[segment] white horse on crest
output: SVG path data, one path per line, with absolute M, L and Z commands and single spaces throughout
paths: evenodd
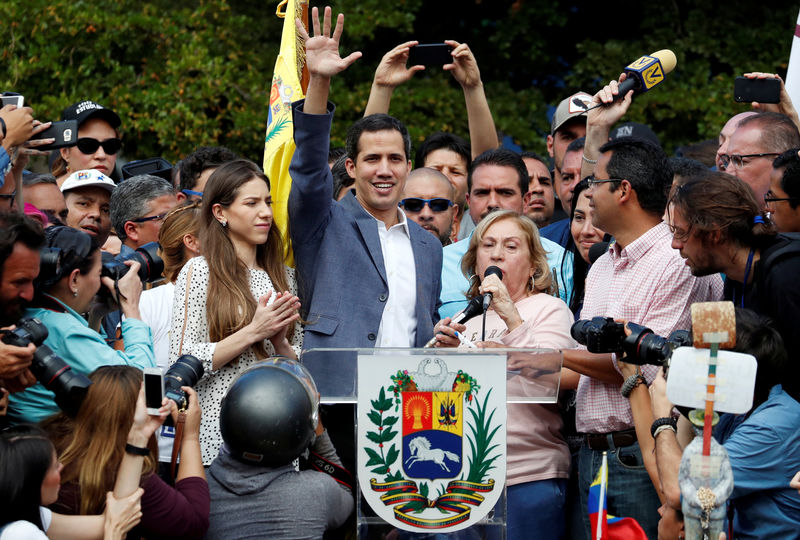
M 430 441 L 425 437 L 419 436 L 412 439 L 409 443 L 409 447 L 411 455 L 406 459 L 406 465 L 410 466 L 419 461 L 432 461 L 442 467 L 445 471 L 450 472 L 450 470 L 444 462 L 445 457 L 450 460 L 459 463 L 459 455 L 442 449 L 432 449 Z

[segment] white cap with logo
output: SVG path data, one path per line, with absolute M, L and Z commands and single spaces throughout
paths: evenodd
M 96 186 L 105 188 L 111 193 L 116 186 L 112 179 L 97 170 L 91 169 L 89 170 L 83 170 L 72 173 L 64 182 L 61 187 L 61 192 L 64 193 L 70 190 L 86 187 Z

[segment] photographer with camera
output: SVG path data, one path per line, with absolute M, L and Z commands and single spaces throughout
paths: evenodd
M 101 285 L 101 255 L 98 247 L 87 234 L 68 227 L 50 227 L 45 232 L 46 245 L 51 251 L 48 263 L 43 265 L 36 283 L 36 295 L 30 307 L 25 310 L 25 317 L 37 317 L 50 333 L 44 342 L 76 372 L 87 375 L 102 365 L 131 365 L 142 368 L 155 366 L 150 329 L 140 319 L 138 304 L 142 286 L 138 274 L 138 263 L 130 263 L 130 271 L 116 282 L 106 277 L 102 278 L 103 283 L 119 301 L 122 310 L 126 317 L 122 324 L 122 332 L 126 346 L 125 351 L 116 351 L 106 344 L 103 336 L 90 328 L 81 314 L 88 310 Z M 59 410 L 54 400 L 55 396 L 40 383 L 10 397 L 9 414 L 12 423 L 37 422 Z
M 796 233 L 779 233 L 769 216 L 764 212 L 751 187 L 741 180 L 725 173 L 711 171 L 695 176 L 673 191 L 670 200 L 669 213 L 672 221 L 673 247 L 679 251 L 689 269 L 695 276 L 704 276 L 719 272 L 726 274 L 724 298 L 733 301 L 736 307 L 746 308 L 769 317 L 781 336 L 788 352 L 792 355 L 800 346 L 800 335 L 797 331 L 797 321 L 800 316 L 800 289 L 797 285 L 797 277 L 800 272 L 800 236 Z M 784 388 L 796 398 L 800 398 L 800 363 L 793 357 L 788 366 Z
M 14 324 L 19 321 L 24 306 L 34 298 L 34 282 L 39 270 L 39 250 L 44 240 L 43 230 L 37 222 L 23 215 L 15 213 L 0 214 L 0 294 L 0 330 L 4 331 L 11 330 Z M 34 384 L 36 380 L 28 370 L 37 347 L 30 343 L 23 347 L 8 344 L 0 339 L 0 399 L 9 391 L 16 392 Z
M 137 175 L 123 181 L 113 191 L 110 198 L 110 217 L 113 228 L 121 242 L 120 256 L 124 257 L 146 244 L 152 242 L 157 242 L 159 230 L 167 214 L 177 203 L 172 185 L 164 179 L 150 175 Z
M 692 303 L 720 299 L 722 286 L 719 276 L 693 277 L 670 243 L 670 230 L 662 220 L 673 178 L 665 152 L 653 143 L 632 137 L 624 137 L 607 142 L 609 129 L 625 114 L 631 102 L 630 97 L 611 103 L 619 91 L 617 81 L 613 81 L 594 96 L 593 104 L 604 106 L 591 109 L 587 115 L 587 131 L 584 157 L 586 162 L 594 165 L 587 196 L 594 211 L 592 225 L 612 235 L 616 240 L 593 265 L 587 277 L 582 318 L 607 317 L 636 321 L 662 335 L 687 326 L 689 321 L 689 307 Z M 629 404 L 619 393 L 624 380 L 612 354 L 600 355 L 568 350 L 564 352 L 564 366 L 581 373 L 576 398 L 576 427 L 585 439 L 579 453 L 579 479 L 581 507 L 587 509 L 589 487 L 599 470 L 603 451 L 609 451 L 608 514 L 635 518 L 650 537 L 655 537 L 660 501 L 644 465 Z M 655 376 L 656 368 L 648 365 L 642 370 L 648 383 Z M 584 514 L 584 529 L 590 531 L 588 514 Z
M 161 426 L 170 410 L 175 416 L 178 408 L 166 396 L 156 414 L 148 413 L 141 370 L 128 366 L 102 366 L 90 375 L 92 383 L 77 415 L 74 419 L 63 413 L 48 421 L 46 426 L 54 441 L 63 466 L 62 485 L 57 502 L 50 507 L 55 511 L 70 515 L 103 513 L 106 502 L 105 493 L 112 490 L 117 499 L 128 496 L 141 486 L 144 490 L 141 502 L 142 517 L 140 525 L 130 533 L 129 538 L 158 538 L 191 539 L 203 538 L 208 527 L 209 493 L 201 458 L 199 425 L 202 414 L 195 391 L 189 386 L 182 387 L 188 402 L 185 406 L 180 463 L 174 488 L 167 484 L 156 473 L 158 450 L 154 433 Z

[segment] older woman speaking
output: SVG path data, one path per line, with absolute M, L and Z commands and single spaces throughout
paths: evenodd
M 573 320 L 569 307 L 553 294 L 554 287 L 537 229 L 532 221 L 511 211 L 497 211 L 483 219 L 472 236 L 469 248 L 462 261 L 462 269 L 472 284 L 466 296 L 493 293 L 492 305 L 486 315 L 484 346 L 561 349 L 575 347 L 569 331 Z M 569 449 L 561 434 L 562 421 L 556 405 L 513 404 L 508 406 L 507 443 L 507 482 L 508 534 L 510 538 L 523 537 L 535 530 L 537 538 L 563 538 L 565 525 L 565 492 L 570 463 Z M 482 321 L 476 317 L 467 322 L 466 326 L 452 323 L 446 318 L 437 325 L 437 346 L 458 346 L 459 341 L 454 334 L 459 330 L 469 340 L 481 340 Z M 486 275 L 486 268 L 494 266 L 502 271 L 502 279 L 496 275 Z M 509 385 L 523 382 L 512 379 Z

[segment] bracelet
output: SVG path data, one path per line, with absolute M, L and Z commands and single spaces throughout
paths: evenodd
M 676 428 L 669 424 L 663 424 L 665 425 L 660 425 L 655 431 L 653 434 L 653 438 L 655 439 L 662 432 L 666 430 L 670 430 L 674 432 L 676 435 L 677 431 Z
M 662 431 L 664 427 L 671 429 L 677 434 L 677 419 L 670 417 L 664 417 L 656 419 L 652 424 L 651 427 L 651 434 L 655 440 L 656 435 Z
M 646 384 L 646 380 L 641 373 L 635 373 L 627 378 L 624 382 L 620 390 L 620 394 L 627 399 L 629 398 L 633 390 L 640 384 Z
M 3 118 L 1 116 L 0 119 L 0 129 L 2 129 L 2 134 L 4 139 L 5 138 L 7 134 L 7 127 L 5 122 Z
M 126 453 L 137 456 L 145 456 L 145 457 L 150 455 L 150 448 L 143 448 L 139 447 L 126 443 L 125 450 Z
M 596 164 L 598 160 L 592 160 L 586 157 L 585 153 L 583 153 L 582 156 L 582 160 L 590 164 Z

